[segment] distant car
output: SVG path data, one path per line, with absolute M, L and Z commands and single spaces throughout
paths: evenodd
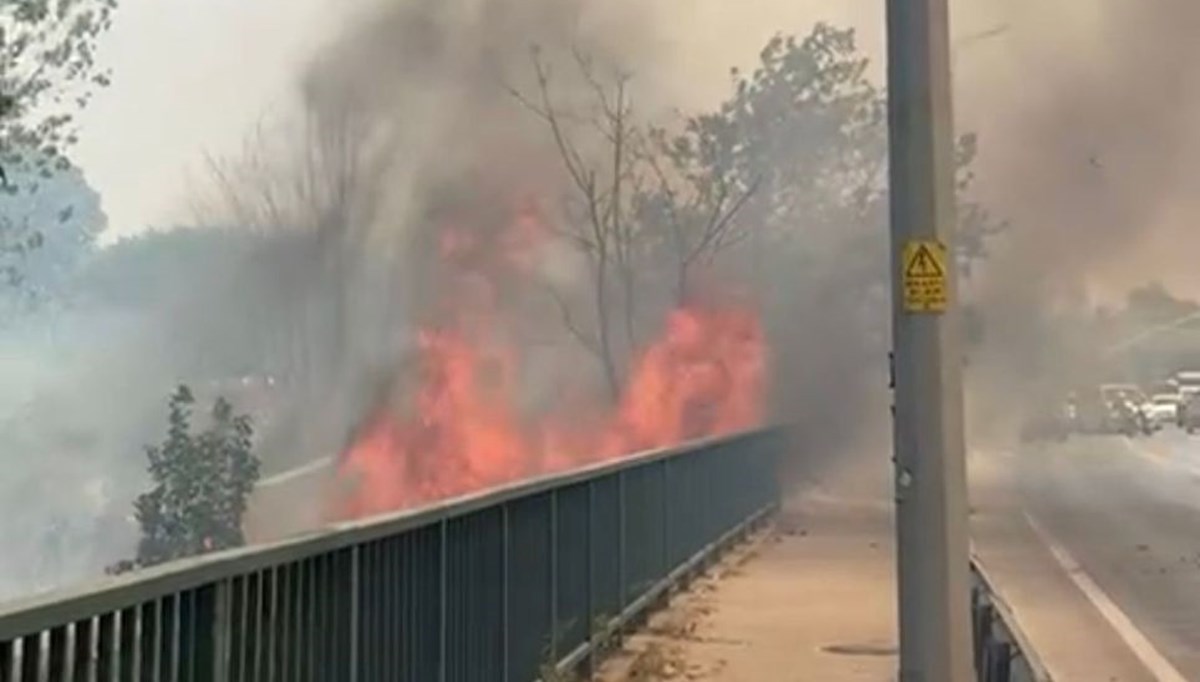
M 1106 431 L 1110 433 L 1119 433 L 1130 436 L 1140 433 L 1148 435 L 1159 428 L 1150 418 L 1145 408 L 1150 401 L 1137 385 L 1131 384 L 1105 384 L 1100 387 L 1100 392 L 1107 407 Z
M 1154 430 L 1140 406 L 1132 401 L 1124 400 L 1118 400 L 1109 404 L 1108 432 L 1117 433 L 1130 437 L 1140 434 L 1149 435 Z
M 1187 399 L 1180 405 L 1178 413 L 1178 425 L 1188 433 L 1193 434 L 1200 429 L 1200 399 L 1194 396 Z
M 1157 428 L 1177 423 L 1182 399 L 1178 393 L 1160 393 L 1153 396 L 1146 404 L 1142 406 L 1142 410 L 1149 422 Z

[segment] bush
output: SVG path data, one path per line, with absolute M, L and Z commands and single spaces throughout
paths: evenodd
M 241 526 L 248 497 L 259 477 L 259 462 L 252 450 L 252 426 L 249 416 L 234 414 L 232 406 L 223 398 L 216 399 L 210 413 L 210 420 L 205 430 L 194 434 L 192 421 L 195 399 L 188 386 L 180 386 L 170 398 L 167 436 L 161 445 L 147 447 L 148 469 L 154 485 L 150 491 L 139 496 L 133 504 L 141 532 L 136 558 L 110 567 L 110 573 L 118 573 L 207 552 L 241 546 L 245 541 Z

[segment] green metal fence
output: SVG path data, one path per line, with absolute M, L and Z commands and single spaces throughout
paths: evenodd
M 91 587 L 0 607 L 0 682 L 85 681 L 251 682 L 263 680 L 329 682 L 530 682 L 543 674 L 548 663 L 560 669 L 588 667 L 599 644 L 778 504 L 777 462 L 785 440 L 780 430 L 760 430 L 650 453 L 570 473 L 527 482 L 419 510 L 337 526 L 280 543 L 206 556 L 113 579 Z

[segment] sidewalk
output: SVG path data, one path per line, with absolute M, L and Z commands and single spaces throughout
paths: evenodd
M 599 679 L 608 682 L 695 680 L 718 682 L 890 682 L 896 678 L 896 605 L 893 530 L 890 504 L 874 491 L 860 491 L 827 495 L 817 490 L 787 504 L 774 526 L 733 552 L 661 613 L 606 664 Z M 1149 682 L 1153 679 L 1056 564 L 1021 516 L 995 471 L 984 465 L 973 496 L 972 531 L 978 553 L 1056 682 Z
M 607 682 L 666 680 L 711 680 L 723 682 L 882 682 L 893 679 L 896 665 L 895 582 L 890 518 L 886 509 L 874 504 L 857 505 L 809 500 L 802 504 L 790 504 L 773 527 L 727 557 L 715 570 L 673 601 L 671 608 L 655 616 L 644 633 L 631 638 L 625 652 L 609 662 L 601 678 Z

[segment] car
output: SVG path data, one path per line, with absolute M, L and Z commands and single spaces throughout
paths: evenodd
M 1108 405 L 1109 410 L 1106 422 L 1106 432 L 1116 434 L 1120 434 L 1130 437 L 1140 434 L 1148 435 L 1153 432 L 1153 428 L 1139 405 L 1129 400 L 1116 400 Z
M 1158 393 L 1153 396 L 1142 406 L 1142 410 L 1151 424 L 1156 428 L 1161 428 L 1169 424 L 1177 424 L 1182 398 L 1178 393 Z
M 1200 429 L 1200 398 L 1193 396 L 1184 401 L 1180 406 L 1178 413 L 1178 425 L 1188 433 L 1193 434 Z
M 1145 407 L 1149 400 L 1139 387 L 1133 384 L 1105 384 L 1100 387 L 1100 392 L 1107 407 L 1106 431 L 1110 433 L 1120 433 L 1131 437 L 1139 433 L 1149 435 L 1159 428 L 1148 416 Z

